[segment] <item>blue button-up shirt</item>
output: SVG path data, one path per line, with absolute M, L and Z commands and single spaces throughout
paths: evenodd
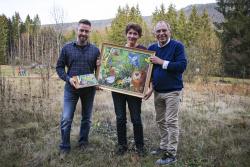
M 69 79 L 73 76 L 94 73 L 96 69 L 96 62 L 97 58 L 100 54 L 100 52 L 98 48 L 94 45 L 89 43 L 84 46 L 81 46 L 77 45 L 76 41 L 69 43 L 64 45 L 64 46 L 61 51 L 59 58 L 57 62 L 56 69 L 57 73 L 60 78 L 68 83 L 69 83 Z M 67 67 L 67 72 L 65 71 L 65 67 Z

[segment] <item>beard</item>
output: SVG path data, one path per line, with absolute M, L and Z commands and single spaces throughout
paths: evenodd
M 87 40 L 88 42 L 88 36 L 81 36 L 83 35 L 77 37 L 79 38 L 77 40 L 79 45 L 83 45 L 86 44 Z
M 83 43 L 88 40 L 88 37 L 86 36 L 82 36 L 82 35 L 78 37 L 79 41 L 79 42 Z

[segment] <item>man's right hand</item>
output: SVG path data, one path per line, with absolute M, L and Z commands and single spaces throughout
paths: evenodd
M 76 88 L 77 81 L 73 78 L 69 78 L 71 79 L 69 81 L 71 85 L 75 88 Z
M 164 62 L 165 61 L 156 56 L 152 56 L 151 55 L 150 60 L 153 64 L 157 64 L 162 65 Z

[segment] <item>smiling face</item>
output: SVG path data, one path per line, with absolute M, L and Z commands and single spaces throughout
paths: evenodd
M 135 46 L 137 42 L 137 41 L 140 37 L 138 32 L 136 30 L 132 29 L 130 29 L 127 33 L 126 35 L 127 39 L 127 45 L 131 47 Z
M 157 23 L 154 30 L 155 36 L 159 42 L 159 43 L 161 46 L 167 43 L 167 42 L 171 35 L 170 28 L 170 27 L 166 22 L 162 21 L 161 21 Z
M 85 44 L 87 41 L 88 40 L 91 28 L 91 26 L 86 24 L 82 24 L 82 23 L 78 25 L 77 38 L 78 44 L 81 45 Z

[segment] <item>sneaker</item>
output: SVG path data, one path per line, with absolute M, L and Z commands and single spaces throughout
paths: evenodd
M 60 160 L 65 160 L 67 156 L 69 153 L 69 151 L 65 150 L 60 150 L 59 155 Z
M 115 152 L 116 155 L 124 155 L 128 148 L 126 147 L 128 146 L 118 145 L 117 150 Z
M 157 160 L 155 163 L 157 165 L 168 165 L 176 162 L 177 160 L 175 156 L 171 153 L 167 152 L 165 152 L 162 158 Z
M 157 165 L 167 165 L 175 163 L 177 161 L 176 157 L 164 157 L 160 159 L 159 159 L 154 163 Z
M 161 149 L 160 147 L 150 152 L 152 156 L 153 155 L 159 155 L 167 151 L 163 149 Z

